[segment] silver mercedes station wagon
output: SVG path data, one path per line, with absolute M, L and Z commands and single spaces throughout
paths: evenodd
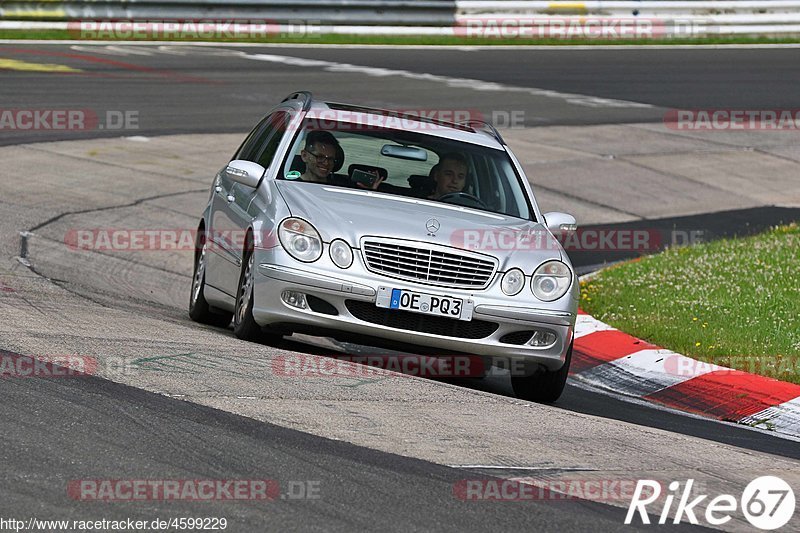
M 575 218 L 563 213 L 541 213 L 522 167 L 493 126 L 476 122 L 456 124 L 404 113 L 317 101 L 307 91 L 289 95 L 250 132 L 229 163 L 216 174 L 199 224 L 189 314 L 194 321 L 225 327 L 232 321 L 236 337 L 257 341 L 299 332 L 433 356 L 467 354 L 510 369 L 513 390 L 520 399 L 553 402 L 562 394 L 569 369 L 579 293 L 578 280 L 555 234 L 575 231 Z

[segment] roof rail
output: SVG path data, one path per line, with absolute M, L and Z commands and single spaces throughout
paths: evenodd
M 458 124 L 471 127 L 477 131 L 478 129 L 488 133 L 491 135 L 502 144 L 506 144 L 504 140 L 500 134 L 495 127 L 491 124 L 485 121 L 476 119 L 472 119 L 458 123 Z M 476 128 L 473 126 L 479 126 Z
M 299 92 L 292 93 L 282 100 L 281 103 L 293 100 L 301 100 L 303 103 L 303 111 L 308 111 L 310 107 L 313 100 L 313 96 L 311 92 L 307 91 L 297 91 Z

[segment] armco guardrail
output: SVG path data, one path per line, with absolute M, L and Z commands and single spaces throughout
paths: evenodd
M 322 25 L 341 24 L 422 26 L 452 26 L 454 22 L 455 0 L 99 0 L 34 0 L 0 0 L 0 20 L 137 20 L 227 20 L 284 23 L 311 22 Z
M 556 1 L 526 0 L 504 1 L 467 0 L 58 0 L 0 0 L 0 29 L 21 29 L 66 28 L 65 22 L 90 21 L 162 21 L 179 20 L 230 21 L 274 24 L 277 33 L 287 26 L 301 24 L 317 27 L 319 33 L 386 35 L 452 35 L 466 37 L 562 37 L 566 38 L 597 37 L 601 38 L 699 36 L 724 34 L 781 35 L 800 35 L 800 0 L 620 0 Z M 626 27 L 636 28 L 635 32 L 616 31 Z

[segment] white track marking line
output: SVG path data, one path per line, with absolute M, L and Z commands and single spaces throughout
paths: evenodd
M 284 64 L 290 66 L 318 68 L 331 72 L 353 73 L 376 77 L 398 76 L 409 79 L 441 83 L 449 87 L 469 89 L 487 92 L 509 92 L 526 93 L 532 95 L 558 99 L 574 105 L 596 108 L 653 108 L 650 104 L 555 91 L 537 88 L 522 87 L 466 78 L 461 78 L 383 68 L 374 67 L 272 54 L 250 54 L 244 53 L 241 57 L 247 59 Z

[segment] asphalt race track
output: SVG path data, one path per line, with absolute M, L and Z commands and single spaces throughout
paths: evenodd
M 341 349 L 374 354 L 374 349 L 295 336 L 273 347 L 241 342 L 228 331 L 196 325 L 186 315 L 191 268 L 191 252 L 109 254 L 66 251 L 64 234 L 77 227 L 192 227 L 206 199 L 211 176 L 265 111 L 289 92 L 307 88 L 323 99 L 399 109 L 467 110 L 500 120 L 517 118 L 503 133 L 531 175 L 538 175 L 542 204 L 577 214 L 585 227 L 642 228 L 666 232 L 702 229 L 705 239 L 756 232 L 776 223 L 800 219 L 797 132 L 725 132 L 709 136 L 667 131 L 662 120 L 671 109 L 718 108 L 765 109 L 794 108 L 800 76 L 797 49 L 471 50 L 150 46 L 10 43 L 0 45 L 0 92 L 3 109 L 87 109 L 104 125 L 73 131 L 0 129 L 0 318 L 0 355 L 79 354 L 95 358 L 99 365 L 94 377 L 0 380 L 1 518 L 78 519 L 227 517 L 230 531 L 343 531 L 622 530 L 629 498 L 582 501 L 463 501 L 456 488 L 466 480 L 535 476 L 549 480 L 697 479 L 713 494 L 740 494 L 750 479 L 773 472 L 800 488 L 800 445 L 765 432 L 652 408 L 570 385 L 554 407 L 515 400 L 502 373 L 482 380 L 438 381 L 406 377 L 306 379 L 276 375 L 275 358 L 324 356 Z M 281 487 L 274 501 L 168 501 L 106 502 L 76 501 L 66 487 L 80 479 L 270 479 Z M 574 264 L 586 271 L 601 263 L 632 256 L 624 252 L 574 254 Z M 723 529 L 750 531 L 740 514 Z M 114 129 L 108 118 L 136 117 L 126 128 Z M 298 497 L 297 486 L 320 487 L 315 497 Z
M 486 51 L 406 49 L 282 48 L 220 47 L 192 48 L 170 45 L 159 47 L 112 47 L 12 44 L 3 46 L 3 58 L 27 62 L 64 65 L 81 71 L 53 74 L 25 71 L 5 72 L 2 93 L 5 107 L 31 106 L 31 97 L 41 108 L 55 108 L 73 103 L 66 91 L 83 96 L 81 104 L 96 110 L 138 110 L 140 135 L 247 131 L 274 101 L 299 88 L 311 90 L 320 98 L 345 102 L 360 94 L 363 105 L 416 109 L 454 109 L 454 98 L 460 109 L 479 110 L 491 117 L 491 111 L 524 111 L 524 125 L 602 124 L 626 122 L 661 122 L 665 111 L 672 108 L 793 108 L 800 79 L 796 48 L 731 50 L 700 49 L 587 51 L 583 50 L 490 50 Z M 525 93 L 504 93 L 502 98 L 492 98 L 492 92 L 464 90 L 475 83 L 447 84 L 447 80 L 384 84 L 379 73 L 365 74 L 323 64 L 304 66 L 279 61 L 280 57 L 313 59 L 326 62 L 405 71 L 454 79 L 477 80 L 523 89 L 537 89 L 623 101 L 618 104 L 571 103 L 569 97 L 531 98 Z M 0 143 L 27 142 L 26 133 L 0 133 Z M 241 58 L 241 54 L 276 56 L 274 61 Z M 30 132 L 33 138 L 64 138 L 40 132 Z M 373 90 L 363 89 L 365 77 Z

